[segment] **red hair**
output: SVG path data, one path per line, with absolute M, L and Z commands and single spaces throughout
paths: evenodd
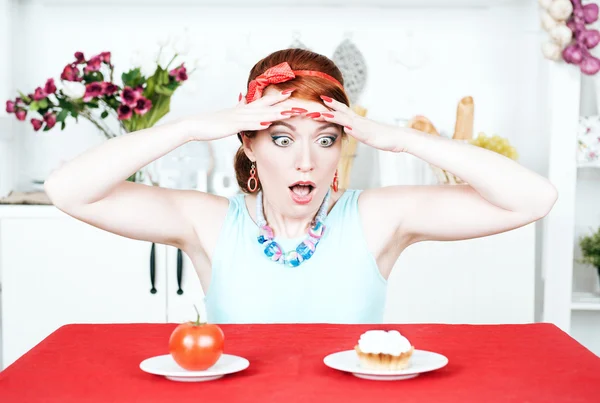
M 327 57 L 305 49 L 293 48 L 274 52 L 261 60 L 251 69 L 248 79 L 249 83 L 268 69 L 284 62 L 288 63 L 292 70 L 309 70 L 318 71 L 329 75 L 344 85 L 342 74 L 334 62 Z M 293 80 L 271 85 L 279 90 L 296 89 L 290 97 L 322 103 L 321 95 L 328 96 L 349 106 L 349 100 L 345 92 L 333 82 L 324 78 L 312 76 L 297 76 Z M 244 192 L 249 193 L 247 182 L 250 176 L 251 162 L 243 151 L 243 145 L 241 145 L 234 158 L 234 165 L 238 184 Z M 255 136 L 256 131 L 245 131 L 244 136 L 251 138 Z M 257 177 L 258 187 L 257 192 L 261 187 L 260 181 Z M 257 176 L 260 173 L 257 166 Z

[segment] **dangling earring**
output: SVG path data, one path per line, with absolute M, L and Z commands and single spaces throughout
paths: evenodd
M 258 182 L 255 176 L 256 172 L 255 165 L 253 161 L 251 167 L 250 172 L 250 176 L 247 182 L 247 187 L 249 191 L 253 193 L 257 190 L 258 186 Z
M 337 168 L 335 172 L 335 173 L 331 187 L 334 191 L 335 192 L 339 191 L 338 190 L 338 173 Z

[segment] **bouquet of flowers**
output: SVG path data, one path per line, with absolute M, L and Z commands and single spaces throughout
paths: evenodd
M 114 69 L 110 52 L 102 52 L 88 59 L 79 51 L 74 54 L 75 60 L 65 66 L 60 76 L 62 88 L 58 89 L 53 78 L 49 78 L 44 85 L 36 88 L 33 93 L 26 94 L 21 92 L 16 99 L 6 101 L 6 112 L 15 114 L 17 120 L 24 121 L 30 115 L 30 121 L 35 131 L 47 131 L 59 124 L 62 131 L 69 119 L 82 117 L 94 124 L 108 140 L 118 135 L 106 120 L 110 116 L 125 133 L 151 127 L 169 112 L 171 96 L 188 78 L 188 72 L 183 62 L 171 67 L 178 55 L 176 52 L 164 69 L 157 61 L 153 74 L 144 76 L 140 67 L 133 68 L 121 74 L 121 85 L 114 81 Z

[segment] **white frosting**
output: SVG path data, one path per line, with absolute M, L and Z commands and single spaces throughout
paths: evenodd
M 398 356 L 405 352 L 409 352 L 412 347 L 411 344 L 406 337 L 402 336 L 398 331 L 394 330 L 389 331 L 379 330 L 371 330 L 361 334 L 358 344 L 361 351 L 367 353 L 379 354 L 380 353 Z

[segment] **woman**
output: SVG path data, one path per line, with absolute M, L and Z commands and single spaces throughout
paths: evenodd
M 44 187 L 56 207 L 79 220 L 126 237 L 171 245 L 182 249 L 193 261 L 205 292 L 208 321 L 216 323 L 320 322 L 337 323 L 377 323 L 382 322 L 388 276 L 401 252 L 410 245 L 423 240 L 460 240 L 496 234 L 523 226 L 546 216 L 557 199 L 556 189 L 546 179 L 503 156 L 484 149 L 405 128 L 384 125 L 354 114 L 344 91 L 342 74 L 330 59 L 306 50 L 288 49 L 271 54 L 256 64 L 250 73 L 247 93 L 234 108 L 192 117 L 118 137 L 88 151 L 51 173 Z M 196 191 L 152 187 L 125 181 L 131 174 L 187 142 L 219 139 L 236 134 L 243 142 L 234 160 L 238 183 L 244 192 L 229 199 Z M 337 189 L 337 170 L 343 139 L 349 135 L 370 146 L 390 152 L 406 152 L 457 175 L 470 185 L 460 186 L 397 186 L 360 191 Z

